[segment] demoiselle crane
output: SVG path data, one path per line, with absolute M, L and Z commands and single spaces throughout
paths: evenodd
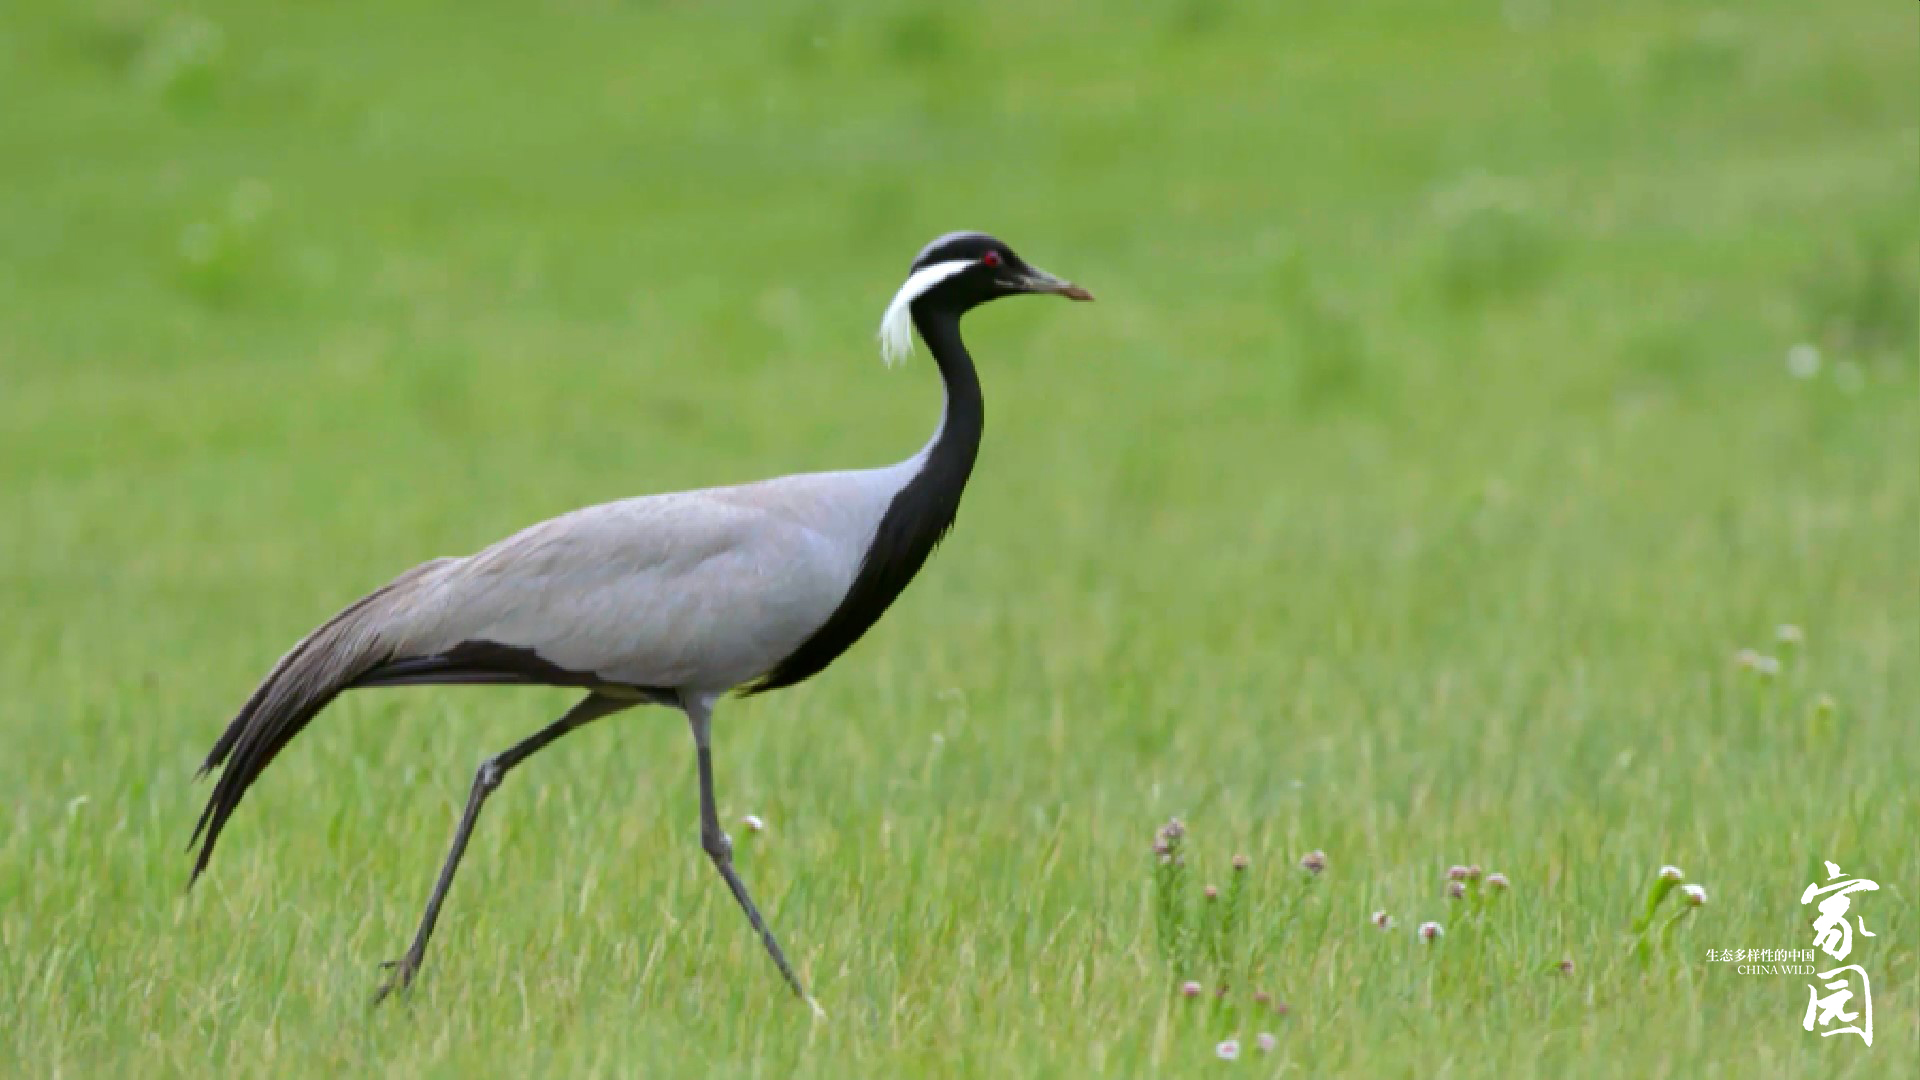
M 922 450 L 900 463 L 873 469 L 792 475 L 749 484 L 627 499 L 580 509 L 525 529 L 472 556 L 429 560 L 354 603 L 301 639 L 277 662 L 212 747 L 200 772 L 221 769 L 189 845 L 198 844 L 190 885 L 205 870 L 217 842 L 247 790 L 288 743 L 344 690 L 419 685 L 547 685 L 583 689 L 585 695 L 559 719 L 482 764 L 410 947 L 391 969 L 375 1000 L 412 983 L 483 804 L 513 768 L 570 731 L 639 704 L 665 705 L 685 713 L 695 742 L 702 846 L 793 991 L 812 1002 L 732 864 L 731 843 L 717 816 L 710 743 L 714 705 L 729 692 L 755 694 L 794 685 L 822 671 L 870 628 L 918 572 L 952 523 L 976 458 L 983 427 L 982 390 L 959 328 L 964 313 L 993 299 L 1030 292 L 1090 301 L 1087 291 L 1030 265 L 991 235 L 955 232 L 922 249 L 885 312 L 878 335 L 889 364 L 909 354 L 916 328 L 937 363 L 946 394 L 943 418 Z

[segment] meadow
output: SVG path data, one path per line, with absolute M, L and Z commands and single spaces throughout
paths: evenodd
M 1920 727 L 1920 9 L 1911 3 L 1506 3 L 822 4 L 284 5 L 25 0 L 0 9 L 0 1075 L 147 1076 L 1896 1076 L 1920 1071 Z M 904 458 L 935 423 L 940 392 L 926 355 L 883 369 L 872 328 L 919 246 L 956 228 L 982 228 L 1099 295 L 1093 306 L 1010 300 L 969 318 L 989 410 L 984 450 L 955 531 L 893 612 L 830 671 L 797 689 L 722 706 L 715 738 L 720 799 L 747 879 L 829 1016 L 818 1023 L 786 991 L 699 849 L 692 747 L 678 716 L 642 709 L 572 736 L 515 773 L 491 802 L 413 993 L 369 1010 L 379 964 L 404 949 L 478 762 L 556 716 L 571 697 L 553 689 L 426 689 L 349 694 L 267 771 L 191 893 L 184 847 L 207 789 L 193 770 L 254 683 L 298 634 L 402 569 L 590 501 Z M 1851 958 L 1872 976 L 1875 1044 L 1802 1031 L 1808 978 L 1740 974 L 1708 949 L 1810 947 L 1812 909 L 1798 902 L 1827 859 L 1876 881 Z M 1669 933 L 1632 931 L 1662 864 L 1708 895 Z M 1505 874 L 1505 894 L 1448 900 L 1453 864 Z M 1169 817 L 1185 822 L 1177 876 L 1151 850 Z M 1216 940 L 1205 884 L 1230 890 L 1236 929 Z

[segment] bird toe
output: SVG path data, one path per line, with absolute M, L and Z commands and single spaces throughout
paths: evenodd
M 374 993 L 371 1004 L 378 1005 L 394 993 L 407 990 L 418 967 L 417 961 L 408 956 L 397 960 L 384 961 L 380 966 L 382 970 L 391 971 L 390 975 Z

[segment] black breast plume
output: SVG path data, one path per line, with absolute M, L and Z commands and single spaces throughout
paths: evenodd
M 962 495 L 976 460 L 984 421 L 983 401 L 974 365 L 959 336 L 957 314 L 915 308 L 915 322 L 940 368 L 947 395 L 945 419 L 917 474 L 895 496 L 885 512 L 846 596 L 827 620 L 792 653 L 741 692 L 755 694 L 794 685 L 821 672 L 871 628 L 923 566 L 955 520 Z

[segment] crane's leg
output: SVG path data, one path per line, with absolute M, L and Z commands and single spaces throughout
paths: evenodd
M 710 745 L 711 699 L 682 695 L 682 706 L 689 718 L 697 750 L 702 846 L 725 881 L 787 983 L 820 1016 L 824 1014 L 817 1002 L 808 994 L 795 974 L 775 936 L 766 923 L 732 864 L 732 843 L 719 822 L 715 798 Z
M 512 768 L 562 736 L 593 721 L 638 704 L 590 693 L 558 720 L 481 765 L 474 780 L 469 799 L 414 938 L 403 958 L 383 964 L 393 972 L 373 997 L 376 1004 L 396 990 L 407 988 L 418 969 L 459 863 L 465 851 L 485 800 L 499 785 Z

